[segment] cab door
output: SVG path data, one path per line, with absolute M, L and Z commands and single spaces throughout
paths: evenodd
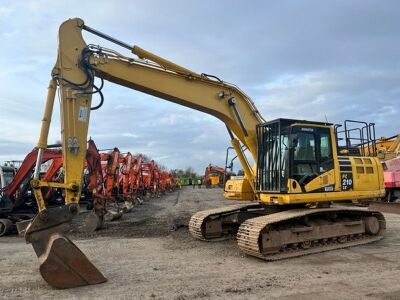
M 304 186 L 320 175 L 334 169 L 330 132 L 329 128 L 322 127 L 304 126 L 296 125 L 292 126 L 291 135 L 290 172 L 289 177 L 297 181 L 302 189 L 304 191 Z

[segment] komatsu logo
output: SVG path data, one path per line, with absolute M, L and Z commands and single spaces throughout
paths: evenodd
M 312 128 L 301 128 L 301 131 L 313 132 L 315 130 Z

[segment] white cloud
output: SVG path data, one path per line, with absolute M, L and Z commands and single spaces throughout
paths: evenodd
M 0 6 L 0 16 L 4 17 L 9 16 L 12 11 L 12 9 L 10 7 Z
M 127 132 L 126 133 L 122 133 L 121 136 L 130 138 L 134 138 L 135 139 L 139 137 L 139 135 Z
M 260 108 L 269 119 L 285 117 L 323 121 L 327 118 L 329 122 L 341 123 L 344 119 L 358 119 L 369 122 L 375 122 L 379 132 L 385 135 L 394 135 L 398 130 L 398 124 L 395 116 L 400 112 L 396 104 L 400 99 L 400 93 L 395 80 L 389 80 L 393 78 L 400 78 L 400 72 L 391 70 L 386 72 L 361 69 L 357 70 L 344 68 L 334 70 L 285 75 L 272 82 L 252 88 L 256 95 Z

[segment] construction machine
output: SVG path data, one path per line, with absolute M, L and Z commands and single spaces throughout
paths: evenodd
M 158 186 L 160 194 L 163 195 L 166 193 L 167 187 L 167 183 L 168 175 L 165 173 L 161 171 L 159 174 L 159 182 Z
M 16 173 L 16 169 L 11 166 L 0 166 L 0 236 L 4 236 L 11 232 L 14 228 L 13 221 L 9 217 L 8 213 L 13 205 L 13 203 L 9 197 L 5 195 L 5 191 L 12 182 L 14 178 Z
M 173 175 L 171 172 L 165 171 L 160 171 L 159 178 L 160 185 L 160 189 L 163 194 L 167 191 L 173 192 L 175 190 L 176 186 L 175 180 Z M 201 181 L 200 179 L 200 183 L 201 185 Z
M 376 143 L 376 149 L 377 155 L 382 161 L 386 161 L 397 157 L 400 155 L 400 134 L 398 134 L 388 138 L 384 137 L 381 137 Z
M 136 190 L 132 189 L 133 185 L 131 179 L 132 169 L 135 167 L 133 155 L 128 151 L 124 156 L 120 157 L 119 164 L 119 176 L 117 181 L 118 191 L 122 198 L 125 203 L 125 212 L 130 211 L 137 200 Z
M 233 147 L 242 165 L 245 176 L 241 179 L 226 182 L 225 195 L 227 199 L 250 202 L 199 212 L 192 216 L 189 223 L 189 232 L 200 240 L 220 240 L 236 233 L 239 248 L 248 254 L 266 260 L 275 260 L 368 243 L 381 239 L 385 230 L 385 219 L 381 213 L 358 208 L 330 206 L 333 202 L 384 197 L 383 171 L 379 159 L 373 156 L 338 149 L 335 127 L 329 123 L 287 119 L 279 119 L 266 122 L 249 97 L 236 86 L 228 83 L 213 75 L 196 73 L 138 47 L 127 44 L 86 25 L 83 20 L 76 18 L 65 21 L 60 27 L 58 55 L 51 77 L 38 145 L 39 151 L 37 166 L 39 166 L 46 147 L 54 101 L 57 87 L 60 95 L 64 183 L 42 182 L 39 177 L 39 168 L 35 170 L 32 184 L 39 208 L 39 212 L 25 229 L 25 240 L 32 245 L 39 259 L 41 276 L 51 285 L 58 288 L 66 288 L 99 283 L 107 281 L 102 274 L 65 234 L 73 217 L 78 211 L 88 129 L 91 112 L 100 108 L 104 100 L 102 89 L 105 80 L 191 108 L 214 116 L 225 123 Z M 46 207 L 40 188 L 43 185 L 65 189 L 65 205 L 55 208 Z M 125 56 L 114 50 L 86 43 L 82 36 L 82 30 L 94 34 L 132 52 L 135 56 Z M 247 148 L 255 163 L 252 167 L 242 151 Z M 100 102 L 92 106 L 92 95 L 100 95 Z M 101 81 L 100 86 L 95 85 L 95 77 Z
M 145 194 L 145 188 L 142 175 L 142 161 L 143 157 L 142 154 L 138 154 L 134 157 L 133 161 L 131 169 L 130 167 L 129 180 L 129 189 L 134 195 L 134 197 L 138 203 L 138 204 L 142 204 L 143 202 L 142 198 Z
M 205 170 L 204 181 L 205 185 L 209 188 L 209 187 L 220 186 L 222 187 L 226 173 L 226 171 L 224 168 L 212 165 L 213 164 L 209 163 Z
M 134 156 L 128 151 L 124 156 L 120 158 L 120 166 L 119 175 L 117 183 L 118 187 L 118 191 L 125 203 L 124 206 L 124 212 L 127 212 L 131 210 L 135 204 L 142 204 L 143 202 L 142 197 L 145 193 L 145 185 L 143 181 L 142 172 L 142 155 L 140 154 Z
M 154 160 L 149 161 L 151 162 L 142 162 L 141 165 L 141 175 L 144 187 L 144 189 L 145 195 L 148 191 L 153 199 L 155 197 L 160 197 L 159 192 L 160 194 L 160 187 L 159 183 L 160 179 L 160 171 L 157 164 L 156 164 Z
M 5 190 L 8 185 L 11 184 L 16 173 L 16 169 L 14 167 L 8 166 L 0 166 L 0 188 L 1 190 Z
M 14 231 L 15 223 L 21 221 L 31 218 L 35 213 L 37 211 L 36 202 L 31 192 L 31 187 L 29 183 L 37 159 L 38 149 L 34 148 L 19 165 L 18 171 L 15 167 L 7 166 L 0 166 L 0 236 L 6 235 Z M 61 150 L 47 149 L 43 152 L 42 159 L 42 163 L 61 159 Z M 42 181 L 46 181 L 55 174 L 50 170 L 41 177 Z M 48 201 L 52 195 L 50 190 L 45 190 L 44 201 L 50 204 L 55 204 Z
M 376 148 L 377 156 L 381 161 L 383 166 L 384 172 L 384 179 L 386 190 L 386 195 L 385 200 L 388 202 L 394 202 L 400 198 L 400 134 L 398 134 L 388 138 L 382 137 L 376 142 Z M 400 213 L 400 207 L 396 210 Z
M 398 134 L 388 138 L 382 137 L 376 142 L 376 150 L 377 156 L 381 161 L 384 171 L 384 180 L 386 192 L 386 196 L 379 201 L 374 201 L 369 204 L 369 209 L 384 212 L 400 214 L 400 201 L 399 203 L 400 195 L 400 134 Z
M 0 237 L 13 231 L 14 223 L 31 218 L 37 211 L 37 204 L 33 195 L 30 181 L 37 161 L 38 149 L 34 148 L 25 158 L 19 165 L 18 171 L 14 167 L 6 166 L 0 166 L 0 183 L 1 187 L 0 204 Z M 62 168 L 63 164 L 62 153 L 60 149 L 46 149 L 42 154 L 40 177 L 41 181 L 46 182 L 58 182 L 63 181 L 63 173 Z M 47 205 L 56 206 L 64 202 L 62 194 L 59 188 L 52 188 L 43 184 L 42 188 L 43 200 Z M 90 177 L 97 177 L 94 168 L 90 168 L 93 160 L 90 160 L 90 151 L 94 149 L 97 154 L 97 149 L 93 141 L 89 139 L 88 146 L 87 163 L 89 181 L 87 187 L 90 192 L 90 197 L 82 197 L 92 205 L 93 193 L 95 190 L 95 185 L 91 182 Z M 103 215 L 97 210 L 98 220 Z M 53 145 L 49 148 L 57 148 L 58 145 Z M 92 229 L 88 228 L 89 232 Z M 100 224 L 95 227 L 98 228 Z
M 123 207 L 120 207 L 119 202 L 123 202 L 124 200 L 122 196 L 120 198 L 118 182 L 120 174 L 120 150 L 116 147 L 107 152 L 100 152 L 92 140 L 89 140 L 88 147 L 87 156 L 89 155 L 90 161 L 87 157 L 88 176 L 89 189 L 92 190 L 93 211 L 90 216 L 86 221 L 86 230 L 91 231 L 96 230 L 102 227 L 104 221 L 110 221 L 118 219 L 123 216 Z

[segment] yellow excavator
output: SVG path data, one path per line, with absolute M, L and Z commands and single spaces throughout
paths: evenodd
M 35 170 L 32 185 L 39 209 L 38 213 L 30 222 L 18 224 L 19 231 L 33 247 L 39 259 L 41 276 L 52 286 L 58 288 L 67 288 L 104 282 L 106 278 L 66 236 L 72 218 L 78 213 L 88 129 L 91 112 L 100 108 L 104 100 L 102 89 L 104 80 L 170 101 L 214 116 L 224 122 L 245 174 L 244 178 L 228 180 L 224 193 L 227 199 L 243 201 L 239 204 L 200 212 L 192 216 L 189 223 L 189 232 L 200 240 L 220 240 L 236 234 L 239 248 L 248 254 L 266 260 L 275 260 L 368 243 L 382 238 L 385 230 L 385 219 L 381 213 L 349 206 L 331 206 L 333 202 L 372 199 L 384 197 L 383 171 L 379 160 L 372 155 L 364 155 L 357 150 L 363 147 L 339 147 L 338 127 L 324 122 L 282 119 L 266 122 L 249 97 L 237 87 L 209 74 L 194 72 L 136 46 L 132 46 L 94 29 L 86 25 L 83 20 L 76 18 L 67 20 L 60 26 L 58 56 L 51 77 L 38 145 L 39 153 L 36 165 L 40 166 L 42 154 L 46 147 L 55 96 L 58 88 L 60 98 L 62 149 L 65 175 L 63 183 L 40 181 L 39 167 Z M 131 51 L 136 57 L 125 56 L 113 50 L 85 43 L 81 31 L 87 31 Z M 65 189 L 65 205 L 54 208 L 47 208 L 40 189 L 44 187 Z M 251 167 L 244 152 L 247 148 L 255 163 Z M 100 96 L 100 102 L 92 107 L 92 97 L 95 93 Z M 100 86 L 95 86 L 95 77 L 101 80 Z

